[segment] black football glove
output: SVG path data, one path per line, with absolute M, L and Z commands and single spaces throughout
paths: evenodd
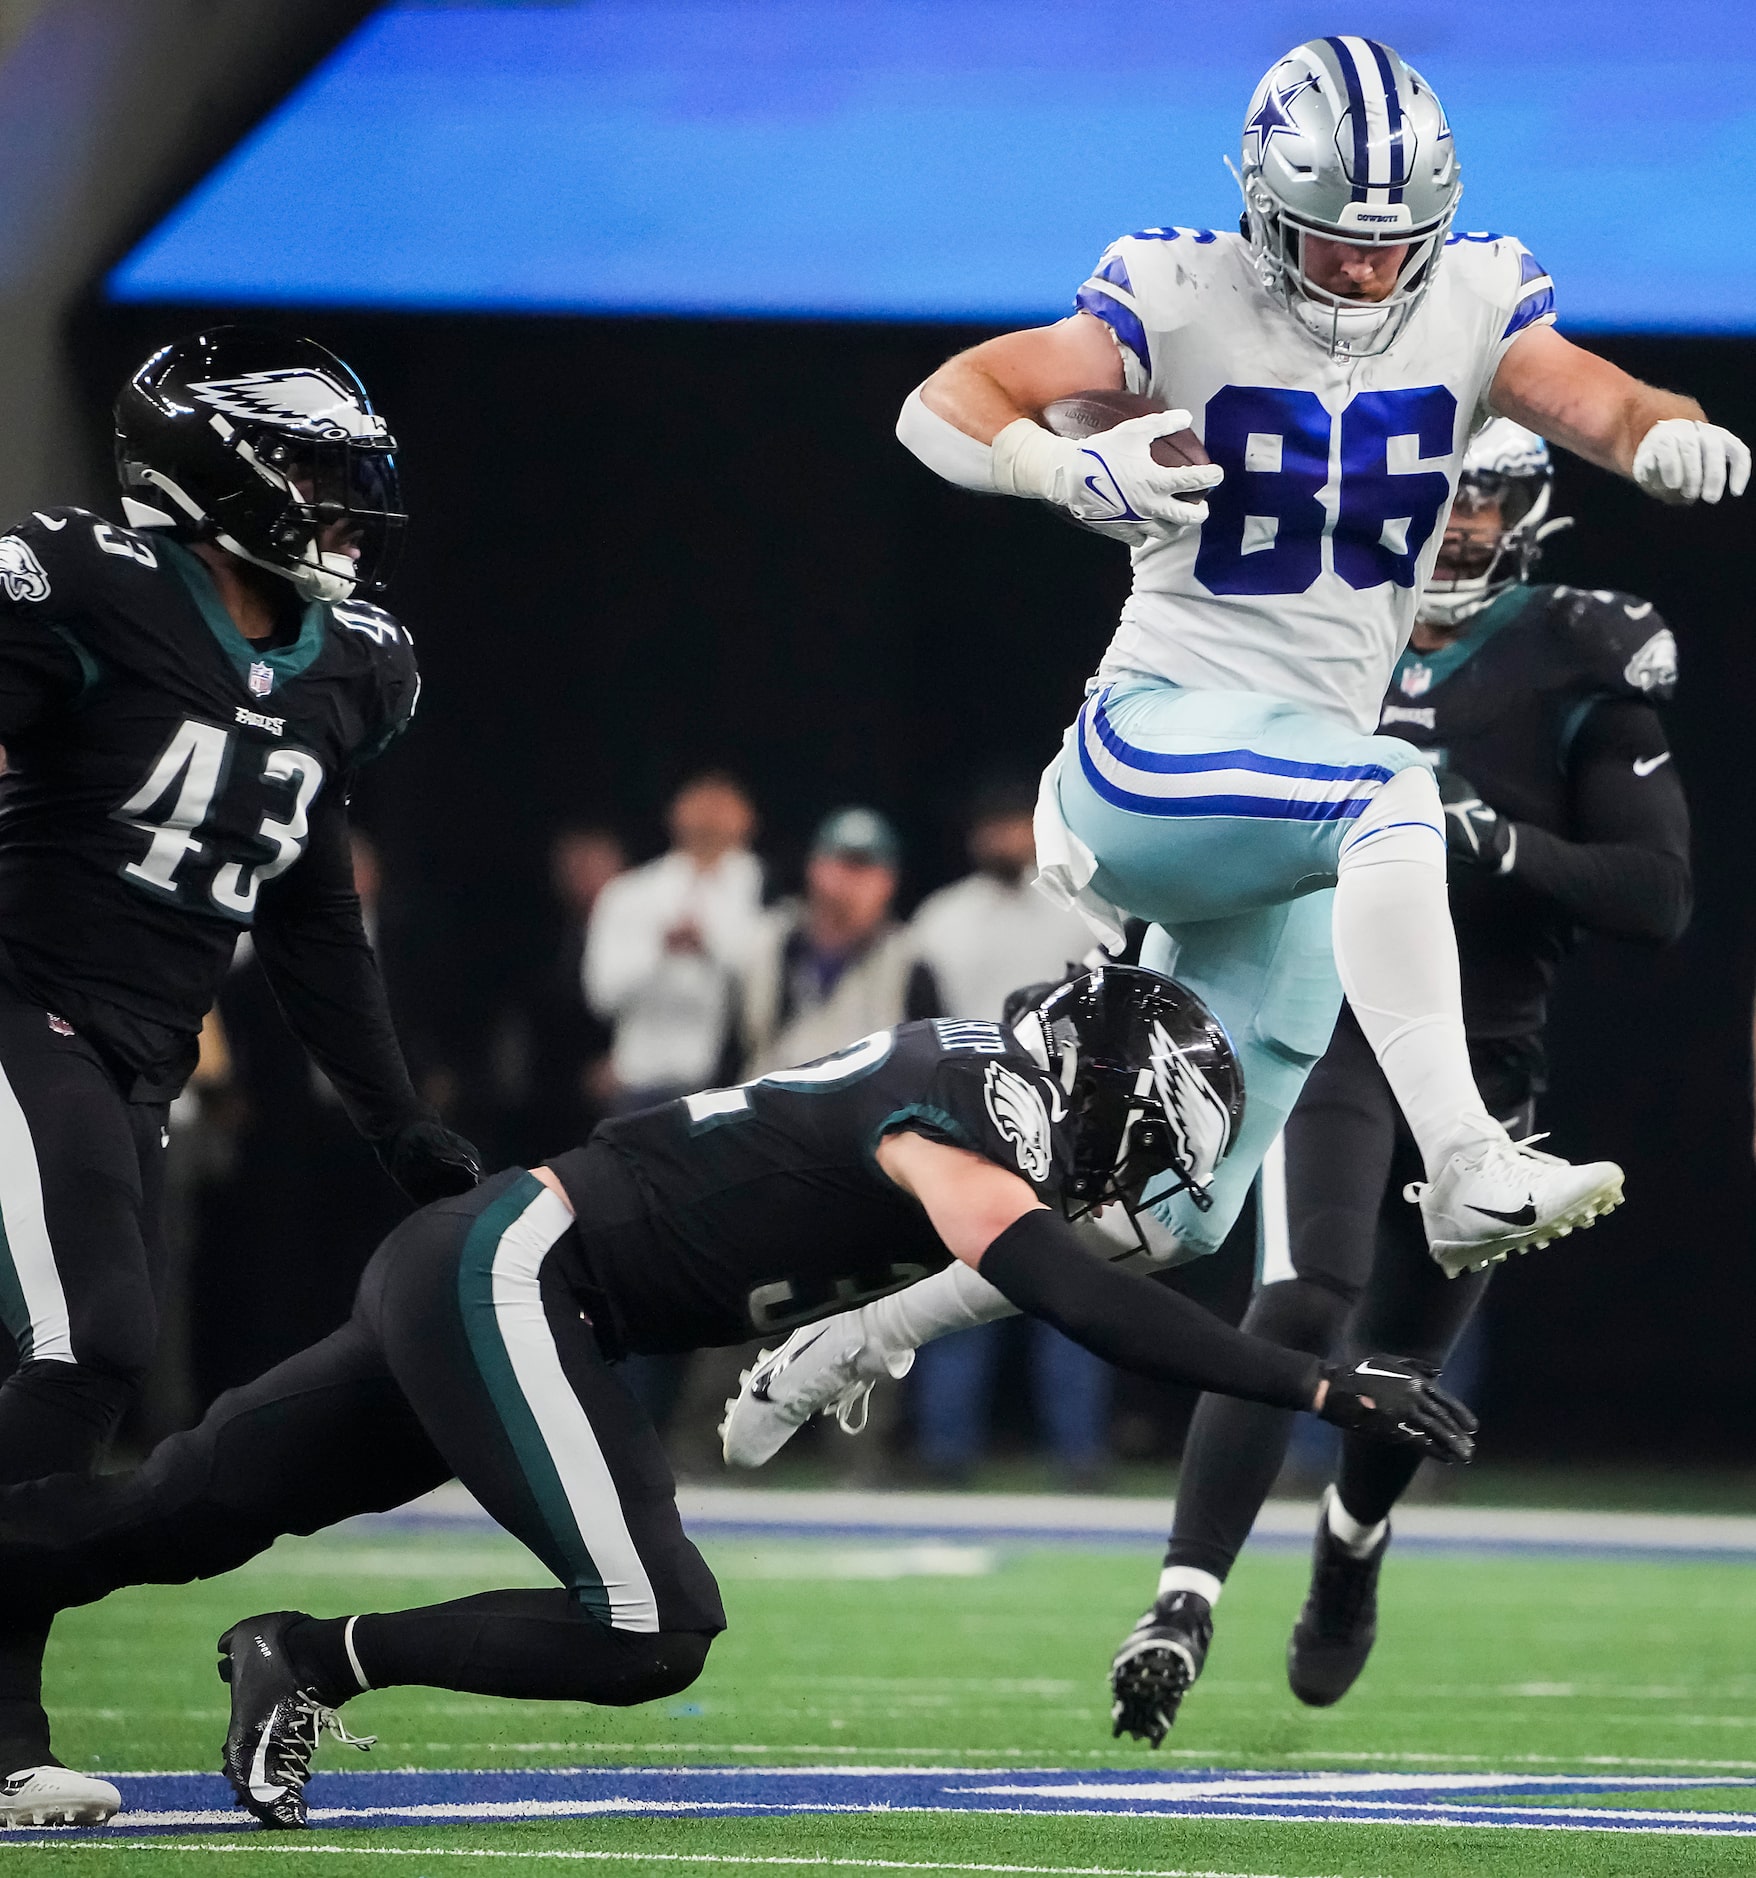
M 1477 1420 L 1465 1405 L 1436 1386 L 1436 1370 L 1406 1358 L 1374 1354 L 1349 1365 L 1325 1365 L 1322 1372 L 1329 1385 L 1319 1416 L 1339 1427 L 1394 1444 L 1415 1446 L 1428 1456 L 1449 1463 L 1468 1463 L 1473 1457 Z
M 480 1159 L 474 1145 L 433 1117 L 408 1122 L 393 1134 L 373 1143 L 375 1152 L 388 1174 L 417 1207 L 471 1190 L 481 1179 Z
M 1436 778 L 1444 810 L 1448 858 L 1454 863 L 1489 873 L 1511 873 L 1516 851 L 1516 831 L 1513 823 L 1484 801 L 1472 783 L 1452 771 L 1444 770 Z

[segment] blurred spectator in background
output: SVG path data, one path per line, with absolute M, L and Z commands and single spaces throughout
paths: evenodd
M 834 812 L 819 825 L 808 857 L 803 899 L 785 901 L 767 913 L 739 984 L 740 1043 L 745 1077 L 808 1062 L 899 1022 L 943 1013 L 931 972 L 921 963 L 908 930 L 895 917 L 893 909 L 899 880 L 900 842 L 891 822 L 874 810 L 851 806 Z
M 563 827 L 549 850 L 549 879 L 556 922 L 540 965 L 519 1000 L 506 1014 L 496 1042 L 497 1083 L 511 1123 L 503 1159 L 527 1164 L 583 1140 L 615 1103 L 617 1087 L 611 1063 L 612 1026 L 588 1004 L 583 979 L 587 929 L 603 889 L 627 869 L 625 849 L 615 832 L 595 823 Z
M 760 921 L 762 869 L 750 848 L 758 824 L 750 798 L 733 778 L 715 771 L 695 777 L 680 788 L 669 809 L 670 851 L 655 861 L 611 879 L 596 896 L 584 947 L 583 982 L 587 1006 L 614 1029 L 610 1058 L 613 1106 L 628 1110 L 698 1089 L 715 1081 L 730 1020 L 734 976 L 745 964 Z
M 936 989 L 893 909 L 899 881 L 901 843 L 891 822 L 870 808 L 848 807 L 829 815 L 815 832 L 806 865 L 804 894 L 769 909 L 738 981 L 736 1037 L 741 1076 L 748 1078 L 811 1061 L 906 1019 L 940 1015 Z M 664 1432 L 673 1465 L 680 1474 L 711 1478 L 722 1472 L 718 1429 L 726 1399 L 737 1392 L 740 1371 L 754 1361 L 759 1344 L 699 1352 L 692 1357 Z M 868 1483 L 883 1468 L 889 1419 L 895 1414 L 896 1393 L 883 1391 L 871 1426 L 879 1439 L 851 1445 L 843 1455 Z M 630 1379 L 650 1404 L 657 1392 L 636 1376 Z
M 960 1017 L 999 1019 L 1007 993 L 1022 985 L 1055 979 L 1092 949 L 1092 935 L 1079 915 L 1057 907 L 1035 890 L 1034 788 L 1020 784 L 993 788 L 977 799 L 968 822 L 967 851 L 975 871 L 924 900 L 910 925 L 915 950 L 935 979 L 947 1013 Z M 1021 1318 L 968 1329 L 927 1345 L 919 1352 L 910 1389 L 919 1466 L 936 1481 L 956 1484 L 972 1473 L 987 1449 L 994 1376 L 1003 1347 L 1010 1337 L 1025 1341 L 1035 1415 L 1064 1485 L 1077 1488 L 1095 1484 L 1105 1470 L 1111 1378 L 1107 1364 L 1039 1320 Z

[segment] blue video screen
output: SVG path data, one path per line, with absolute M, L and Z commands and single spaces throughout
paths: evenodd
M 1264 69 L 1301 39 L 1341 29 L 1385 38 L 1433 83 L 1451 116 L 1466 182 L 1458 226 L 1520 235 L 1555 277 L 1561 324 L 1574 329 L 1756 330 L 1756 6 L 1672 0 L 1660 12 L 1622 0 L 1473 0 L 1469 5 L 1357 5 L 1345 20 L 1306 5 L 1192 6 L 1181 0 L 592 0 L 573 5 L 403 4 L 379 11 L 111 273 L 113 298 L 502 311 L 1019 322 L 1058 317 L 1098 251 L 1115 235 L 1151 225 L 1235 226 L 1239 199 L 1220 159 L 1235 150 L 1248 96 Z

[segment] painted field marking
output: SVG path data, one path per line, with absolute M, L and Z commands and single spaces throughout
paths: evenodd
M 1477 1773 L 1178 1769 L 1166 1766 L 1081 1772 L 1058 1768 L 910 1767 L 867 1763 L 806 1766 L 615 1766 L 435 1772 L 399 1770 L 318 1773 L 307 1792 L 312 1821 L 321 1829 L 622 1817 L 735 1817 L 915 1812 L 1434 1826 L 1756 1837 L 1756 1811 L 1617 1805 L 1637 1791 L 1756 1789 L 1756 1779 L 1737 1775 L 1484 1770 Z M 124 1781 L 125 1810 L 104 1833 L 104 1839 L 238 1830 L 229 1789 L 216 1775 L 157 1775 Z
M 1287 1878 L 1284 1874 L 1236 1873 L 1186 1868 L 1123 1868 L 1026 1865 L 1002 1863 L 956 1863 L 813 1856 L 708 1854 L 560 1849 L 543 1851 L 487 1848 L 422 1848 L 319 1844 L 218 1844 L 200 1841 L 84 1839 L 65 1842 L 65 1849 L 194 1852 L 217 1854 L 345 1854 L 351 1856 L 548 1860 L 578 1862 L 630 1862 L 722 1866 L 1012 1874 L 1035 1878 Z

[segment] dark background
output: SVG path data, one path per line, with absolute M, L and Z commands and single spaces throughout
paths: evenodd
M 494 1010 L 536 963 L 545 919 L 544 848 L 556 826 L 581 817 L 616 824 L 642 859 L 659 848 L 661 806 L 678 779 L 709 764 L 730 766 L 753 787 L 783 877 L 821 813 L 847 800 L 884 808 L 906 832 L 910 899 L 958 871 L 957 819 L 971 786 L 997 770 L 1035 774 L 1052 753 L 1106 642 L 1128 579 L 1125 555 L 1026 503 L 976 499 L 937 482 L 893 441 L 901 399 L 942 357 L 985 334 L 951 327 L 274 313 L 273 322 L 321 338 L 359 370 L 400 438 L 415 532 L 391 601 L 416 638 L 426 685 L 415 731 L 367 780 L 357 807 L 387 853 L 387 964 L 404 1009 L 443 1057 L 479 1085 Z M 1560 1153 L 1618 1157 L 1629 1171 L 1629 1203 L 1607 1224 L 1508 1269 L 1493 1291 L 1487 1407 L 1495 1456 L 1744 1459 L 1756 1404 L 1750 1084 L 1752 728 L 1751 504 L 1665 511 L 1610 477 L 1564 458 L 1557 507 L 1579 521 L 1552 549 L 1545 576 L 1650 597 L 1679 631 L 1683 679 L 1670 730 L 1695 813 L 1697 907 L 1690 934 L 1663 954 L 1590 941 L 1573 964 L 1555 1012 L 1553 1090 L 1543 1118 Z M 1756 342 L 1596 336 L 1589 343 L 1644 378 L 1696 394 L 1718 421 L 1756 435 Z M 116 383 L 156 345 L 231 309 L 96 307 L 76 333 L 96 435 Z

